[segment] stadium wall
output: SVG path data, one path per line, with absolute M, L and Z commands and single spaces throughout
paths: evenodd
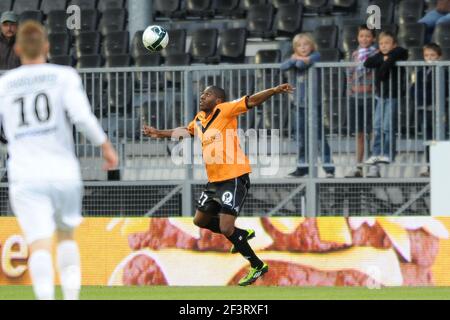
M 450 285 L 450 219 L 431 217 L 394 217 L 349 218 L 333 217 L 311 218 L 278 217 L 274 218 L 238 218 L 237 226 L 255 229 L 257 237 L 250 242 L 258 255 L 270 265 L 270 271 L 254 285 L 304 286 L 446 286 Z M 240 256 L 229 254 L 230 244 L 220 235 L 215 235 L 206 230 L 201 230 L 194 226 L 191 218 L 86 218 L 76 233 L 82 257 L 83 285 L 121 286 L 126 285 L 215 286 L 235 285 L 248 268 L 247 262 Z M 30 285 L 30 280 L 27 266 L 28 250 L 15 217 L 1 218 L 0 229 L 1 263 L 0 285 Z

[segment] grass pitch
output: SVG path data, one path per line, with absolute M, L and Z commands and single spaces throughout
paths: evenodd
M 81 292 L 81 299 L 86 300 L 409 300 L 450 300 L 450 287 L 405 287 L 376 289 L 345 287 L 242 287 L 168 287 L 164 286 L 144 287 L 117 287 L 95 286 L 84 286 Z M 34 298 L 31 286 L 0 286 L 0 300 L 28 300 Z M 59 286 L 56 292 L 58 300 L 62 297 Z

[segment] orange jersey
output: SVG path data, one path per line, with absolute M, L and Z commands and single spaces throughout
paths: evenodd
M 232 179 L 251 172 L 250 162 L 243 151 L 242 151 L 237 133 L 237 116 L 248 111 L 247 102 L 248 96 L 242 98 L 231 102 L 227 102 L 217 105 L 207 117 L 204 111 L 200 111 L 188 126 L 187 129 L 192 136 L 198 136 L 202 145 L 202 152 L 209 182 L 217 182 Z

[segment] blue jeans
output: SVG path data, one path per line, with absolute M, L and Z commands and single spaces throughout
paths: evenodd
M 298 147 L 299 153 L 297 166 L 306 172 L 307 174 L 309 167 L 307 159 L 308 141 L 307 136 L 308 138 L 307 113 L 307 109 L 303 107 L 298 107 L 296 112 L 297 114 L 295 127 L 299 129 L 296 130 L 296 139 L 298 143 Z M 318 131 L 317 135 L 319 143 L 319 148 L 321 157 L 323 164 L 323 168 L 326 173 L 330 173 L 334 174 L 335 170 L 332 160 L 331 149 L 327 140 L 327 139 L 322 137 L 322 117 L 320 108 L 319 106 L 318 119 Z
M 395 160 L 396 150 L 396 141 L 395 137 L 397 130 L 397 99 L 382 98 L 376 97 L 377 103 L 375 111 L 374 124 L 374 135 L 373 156 L 385 156 L 389 158 L 393 161 Z
M 439 13 L 438 11 L 434 10 L 433 10 L 429 12 L 417 22 L 422 23 L 424 23 L 427 27 L 426 41 L 427 43 L 431 41 L 433 32 L 436 25 L 443 23 L 450 23 L 450 13 L 446 14 Z

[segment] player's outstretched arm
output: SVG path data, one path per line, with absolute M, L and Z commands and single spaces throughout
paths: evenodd
M 281 85 L 259 92 L 249 97 L 247 104 L 248 107 L 251 108 L 260 105 L 274 95 L 284 93 L 291 93 L 295 90 L 294 89 L 290 84 L 281 84 Z
M 159 130 L 155 128 L 150 126 L 144 125 L 142 131 L 143 131 L 143 135 L 147 137 L 158 138 L 173 138 L 171 137 L 177 138 L 186 137 L 190 137 L 191 135 L 188 130 L 184 127 L 180 127 L 172 129 L 164 130 Z

